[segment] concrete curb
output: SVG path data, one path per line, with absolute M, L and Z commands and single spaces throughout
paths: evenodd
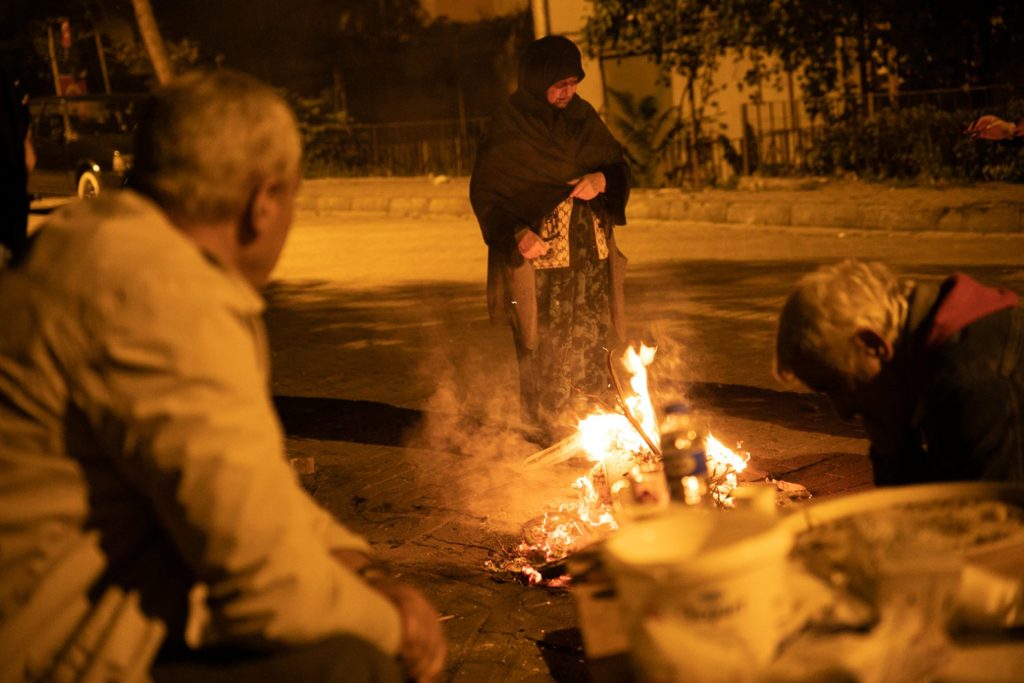
M 800 200 L 778 197 L 766 192 L 763 199 L 705 199 L 697 195 L 668 196 L 656 190 L 637 190 L 631 197 L 628 216 L 634 219 L 707 222 L 727 224 L 814 227 L 874 230 L 1024 233 L 1024 200 L 977 202 L 956 206 L 918 206 L 889 202 Z M 352 195 L 305 192 L 297 199 L 297 210 L 320 215 L 352 211 L 373 213 L 392 217 L 443 216 L 464 217 L 473 215 L 469 200 L 464 196 L 393 196 L 378 194 Z

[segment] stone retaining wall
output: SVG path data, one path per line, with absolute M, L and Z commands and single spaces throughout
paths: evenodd
M 832 227 L 846 229 L 919 231 L 956 231 L 1018 233 L 1024 232 L 1024 187 L 1018 201 L 1012 186 L 1001 194 L 1009 198 L 992 201 L 973 201 L 943 206 L 932 196 L 928 202 L 897 201 L 881 187 L 876 194 L 845 200 L 820 192 L 736 192 L 733 200 L 727 192 L 688 194 L 655 190 L 635 190 L 631 197 L 628 214 L 630 218 L 639 219 L 776 226 Z M 464 182 L 438 188 L 428 187 L 429 191 L 408 182 L 395 181 L 394 194 L 388 194 L 387 179 L 375 184 L 307 183 L 297 202 L 298 210 L 317 213 L 366 212 L 398 217 L 411 217 L 427 215 L 450 216 L 471 216 L 472 212 Z

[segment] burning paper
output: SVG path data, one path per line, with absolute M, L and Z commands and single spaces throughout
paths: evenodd
M 654 360 L 656 348 L 642 345 L 637 349 L 629 346 L 622 359 L 622 365 L 630 372 L 629 393 L 620 391 L 620 412 L 600 412 L 585 416 L 579 422 L 577 432 L 567 443 L 577 444 L 592 464 L 589 471 L 576 479 L 573 485 L 577 492 L 575 503 L 561 505 L 524 526 L 524 539 L 513 548 L 505 550 L 506 558 L 488 562 L 488 569 L 519 574 L 532 584 L 541 583 L 552 585 L 537 568 L 563 559 L 615 531 L 623 520 L 617 518 L 613 498 L 614 487 L 637 468 L 647 468 L 660 461 L 661 454 L 652 446 L 659 441 L 657 419 L 648 390 L 647 368 Z M 749 454 L 740 455 L 725 446 L 716 438 L 708 434 L 704 445 L 707 459 L 709 489 L 715 503 L 723 507 L 733 507 L 732 492 L 737 485 L 737 474 L 745 469 Z M 535 464 L 543 459 L 532 455 L 528 462 Z M 558 461 L 565 460 L 559 448 Z
M 712 435 L 708 434 L 705 440 L 705 453 L 707 464 L 710 491 L 716 503 L 724 507 L 733 507 L 732 491 L 738 486 L 738 474 L 745 470 L 750 457 L 748 452 L 744 458 L 728 448 Z

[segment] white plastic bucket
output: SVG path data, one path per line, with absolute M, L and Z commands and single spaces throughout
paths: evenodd
M 737 681 L 771 660 L 783 635 L 790 608 L 786 577 L 787 558 L 792 542 L 792 532 L 774 517 L 751 511 L 703 511 L 674 509 L 663 516 L 624 528 L 606 543 L 606 562 L 616 586 L 636 670 L 644 681 Z

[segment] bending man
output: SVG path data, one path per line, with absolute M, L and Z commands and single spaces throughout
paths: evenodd
M 898 280 L 885 265 L 848 260 L 805 275 L 787 301 L 780 316 L 776 347 L 776 372 L 782 378 L 796 377 L 814 391 L 828 394 L 842 417 L 861 416 L 871 443 L 871 456 L 877 485 L 959 480 L 1024 480 L 1024 309 L 1019 308 L 1016 293 L 983 286 L 964 274 L 956 274 L 940 282 L 911 283 Z

